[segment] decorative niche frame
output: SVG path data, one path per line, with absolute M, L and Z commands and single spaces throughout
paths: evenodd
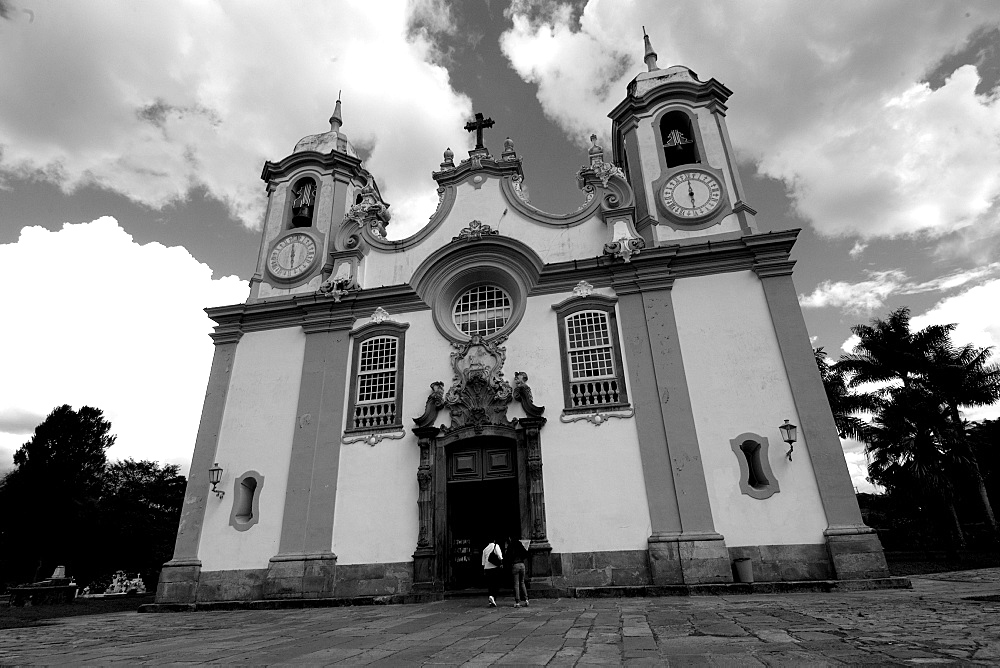
M 259 504 L 262 489 L 264 485 L 264 476 L 255 470 L 251 470 L 243 473 L 235 479 L 233 499 L 229 522 L 230 526 L 239 531 L 247 531 L 259 522 L 260 517 Z
M 745 432 L 730 440 L 731 447 L 740 467 L 739 487 L 742 493 L 759 500 L 767 499 L 780 491 L 778 481 L 770 466 L 769 459 L 769 443 L 767 438 L 751 432 Z

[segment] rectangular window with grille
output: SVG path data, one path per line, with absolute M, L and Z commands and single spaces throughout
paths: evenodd
M 563 356 L 562 363 L 565 379 L 566 411 L 581 412 L 627 406 L 627 401 L 613 303 L 607 303 L 602 299 L 576 304 L 578 310 L 560 309 L 560 340 Z M 580 308 L 593 305 L 597 308 Z
M 395 328 L 380 327 L 378 331 L 369 330 L 366 337 L 355 340 L 354 370 L 346 431 L 374 431 L 402 426 L 401 412 L 403 337 L 399 324 L 394 322 Z

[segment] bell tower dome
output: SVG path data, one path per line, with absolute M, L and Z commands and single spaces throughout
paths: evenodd
M 645 62 L 648 71 L 641 73 L 628 84 L 626 98 L 611 113 L 615 161 L 624 169 L 635 192 L 637 228 L 647 240 L 655 245 L 683 243 L 687 240 L 719 235 L 735 237 L 756 233 L 755 211 L 744 202 L 743 191 L 726 125 L 726 103 L 732 91 L 713 78 L 703 83 L 692 70 L 682 66 L 659 69 L 657 56 L 644 29 Z
M 379 231 L 383 234 L 389 215 L 374 180 L 365 168 L 355 148 L 343 132 L 342 103 L 338 96 L 329 131 L 304 137 L 297 142 L 291 154 L 277 162 L 266 161 L 261 178 L 267 183 L 268 201 L 257 268 L 251 282 L 250 301 L 284 298 L 328 288 L 328 281 L 336 268 L 341 278 L 342 287 L 358 285 L 362 268 L 360 250 L 344 239 L 343 229 L 345 217 L 364 197 L 374 201 L 381 214 Z

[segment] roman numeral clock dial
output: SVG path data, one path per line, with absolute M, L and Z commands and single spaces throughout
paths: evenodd
M 708 173 L 697 170 L 686 170 L 676 174 L 663 185 L 660 192 L 661 201 L 665 209 L 674 216 L 682 220 L 699 220 L 707 217 L 718 211 L 722 203 L 722 185 L 716 177 Z
M 267 266 L 270 274 L 277 278 L 287 280 L 293 279 L 303 275 L 313 267 L 317 254 L 316 242 L 308 234 L 296 233 L 287 236 L 276 243 L 269 254 Z

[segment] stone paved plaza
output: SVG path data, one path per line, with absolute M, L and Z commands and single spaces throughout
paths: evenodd
M 221 663 L 226 664 L 467 665 L 741 665 L 964 664 L 994 665 L 1000 662 L 1000 568 L 913 577 L 913 589 L 847 593 L 606 599 L 538 599 L 528 608 L 514 609 L 508 597 L 498 609 L 487 608 L 479 599 L 451 599 L 429 604 L 256 611 L 225 611 L 154 614 L 123 613 L 59 619 L 40 627 L 0 631 L 0 664 Z M 968 600 L 968 596 L 997 596 L 997 602 Z

